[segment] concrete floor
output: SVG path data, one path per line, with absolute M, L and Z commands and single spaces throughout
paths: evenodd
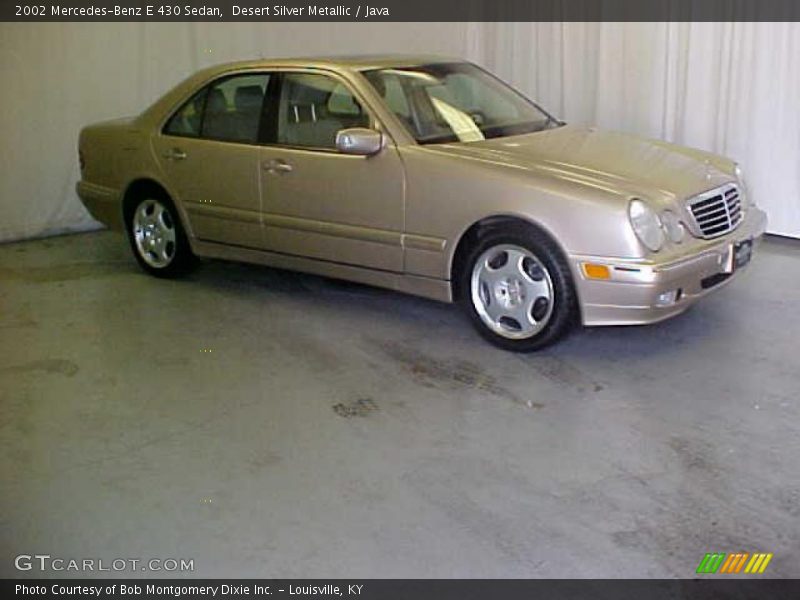
M 22 552 L 73 558 L 194 558 L 195 577 L 690 577 L 706 551 L 773 551 L 768 576 L 800 577 L 800 244 L 769 240 L 743 276 L 684 315 L 653 327 L 582 330 L 552 349 L 535 355 L 513 355 L 490 347 L 477 336 L 454 307 L 370 288 L 246 265 L 207 263 L 186 281 L 161 281 L 140 273 L 120 235 L 102 232 L 0 246 L 0 576 L 18 576 L 11 559 Z

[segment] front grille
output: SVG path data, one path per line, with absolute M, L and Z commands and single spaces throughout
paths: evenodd
M 726 234 L 736 228 L 743 218 L 739 189 L 736 185 L 730 184 L 700 195 L 688 201 L 688 207 L 700 233 L 706 239 Z

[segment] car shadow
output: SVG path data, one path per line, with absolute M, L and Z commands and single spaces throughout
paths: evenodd
M 351 314 L 358 313 L 364 318 L 391 319 L 395 325 L 408 327 L 407 337 L 413 339 L 420 334 L 418 327 L 434 322 L 449 326 L 437 329 L 437 334 L 462 345 L 467 337 L 472 339 L 476 350 L 506 354 L 505 350 L 495 348 L 480 338 L 456 306 L 377 287 L 330 278 L 251 264 L 208 260 L 188 278 L 193 284 L 247 298 L 263 298 L 267 295 L 289 297 L 301 310 L 311 310 L 321 305 Z M 631 326 L 575 327 L 568 336 L 553 346 L 531 354 L 518 356 L 534 361 L 536 356 L 556 353 L 563 358 L 586 359 L 599 354 L 612 354 L 617 358 L 667 355 L 682 351 L 686 344 L 715 337 L 720 330 L 720 310 L 715 298 L 710 297 L 677 316 L 656 324 Z

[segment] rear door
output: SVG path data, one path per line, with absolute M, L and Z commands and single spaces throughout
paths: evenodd
M 182 106 L 166 124 L 162 133 L 154 139 L 155 150 L 173 191 L 187 212 L 192 232 L 198 239 L 247 247 L 263 248 L 263 241 L 261 196 L 259 191 L 260 163 L 259 131 L 266 99 L 274 76 L 263 72 L 248 72 L 223 77 L 208 85 Z

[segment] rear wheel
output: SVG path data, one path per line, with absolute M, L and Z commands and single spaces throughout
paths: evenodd
M 574 323 L 577 312 L 577 301 L 569 268 L 560 251 L 548 237 L 536 230 L 520 227 L 507 230 L 498 228 L 481 237 L 468 256 L 461 277 L 460 285 L 462 306 L 481 335 L 494 344 L 505 349 L 524 352 L 536 350 L 554 342 L 565 334 Z
M 136 202 L 127 219 L 128 235 L 134 255 L 140 265 L 146 272 L 159 277 L 174 277 L 182 275 L 189 271 L 196 261 L 189 244 L 173 204 L 168 197 L 153 193 L 147 195 Z

